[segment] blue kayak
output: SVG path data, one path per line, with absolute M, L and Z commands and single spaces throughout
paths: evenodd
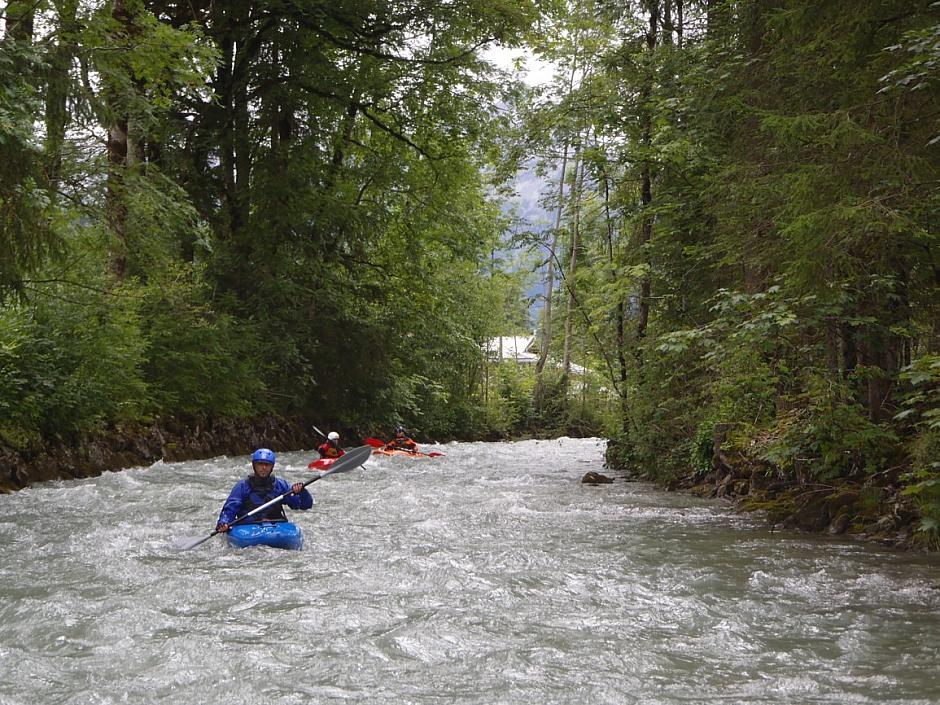
M 233 526 L 227 534 L 230 545 L 239 548 L 244 548 L 258 545 L 293 550 L 300 550 L 303 546 L 303 536 L 301 530 L 297 525 L 290 522 L 269 522 L 239 524 Z

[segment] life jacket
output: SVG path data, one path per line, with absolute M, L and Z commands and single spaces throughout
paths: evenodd
M 280 495 L 275 489 L 275 479 L 273 473 L 263 480 L 252 473 L 246 480 L 250 489 L 244 500 L 236 518 L 243 516 L 258 507 Z M 257 523 L 265 521 L 287 521 L 282 502 L 273 505 L 266 510 L 253 516 L 244 523 Z
M 400 449 L 413 451 L 417 448 L 417 444 L 411 439 L 407 437 L 400 438 L 396 437 L 386 443 L 386 449 Z
M 317 448 L 318 453 L 320 454 L 321 458 L 336 458 L 340 457 L 345 453 L 341 449 L 329 442 L 326 442 Z

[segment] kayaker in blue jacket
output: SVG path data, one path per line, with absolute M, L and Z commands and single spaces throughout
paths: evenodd
M 255 523 L 263 521 L 287 521 L 283 508 L 284 502 L 293 510 L 309 510 L 313 505 L 313 497 L 301 482 L 290 484 L 285 480 L 272 476 L 276 458 L 274 452 L 266 448 L 262 448 L 255 451 L 252 456 L 253 474 L 238 482 L 233 488 L 220 513 L 216 529 L 220 532 L 228 532 L 231 522 L 284 493 L 291 492 L 284 500 L 251 517 L 246 523 Z

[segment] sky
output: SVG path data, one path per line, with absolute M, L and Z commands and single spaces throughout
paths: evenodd
M 525 48 L 510 48 L 491 45 L 483 53 L 483 57 L 504 70 L 515 72 L 514 63 L 518 60 L 521 65 L 517 75 L 528 85 L 534 87 L 542 86 L 551 82 L 554 69 L 552 63 L 541 60 Z M 540 193 L 545 184 L 535 173 L 533 164 L 518 173 L 513 185 L 518 197 L 511 200 L 517 207 L 518 215 L 528 221 L 532 229 L 540 231 L 548 224 L 549 216 L 539 204 Z
M 535 56 L 527 48 L 510 48 L 499 46 L 491 45 L 483 51 L 483 57 L 505 70 L 512 71 L 514 61 L 518 59 L 522 60 L 522 68 L 520 75 L 527 84 L 534 87 L 548 84 L 551 80 L 554 68 L 551 63 L 542 60 Z

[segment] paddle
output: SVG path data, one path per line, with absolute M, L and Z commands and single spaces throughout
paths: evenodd
M 303 488 L 329 475 L 348 471 L 363 464 L 371 455 L 371 446 L 361 446 L 348 452 L 332 464 L 329 469 L 319 474 L 313 478 L 303 483 Z M 258 507 L 230 523 L 230 527 L 241 523 L 252 516 L 284 500 L 292 491 L 288 491 Z M 205 537 L 194 537 L 183 542 L 177 547 L 181 550 L 190 550 L 210 539 L 221 532 L 214 530 Z
M 320 469 L 326 466 L 320 464 L 323 459 L 323 458 L 315 460 L 308 464 L 308 469 Z M 328 438 L 327 434 L 323 433 L 319 428 L 312 424 L 311 423 L 311 427 L 320 435 L 325 439 L 329 439 Z
M 420 455 L 430 457 L 441 457 L 445 455 L 439 452 L 423 453 L 419 451 L 405 448 L 396 448 L 393 450 L 400 450 L 417 455 Z M 364 439 L 365 443 L 374 448 L 384 448 L 386 444 L 380 440 L 372 437 L 368 437 Z

